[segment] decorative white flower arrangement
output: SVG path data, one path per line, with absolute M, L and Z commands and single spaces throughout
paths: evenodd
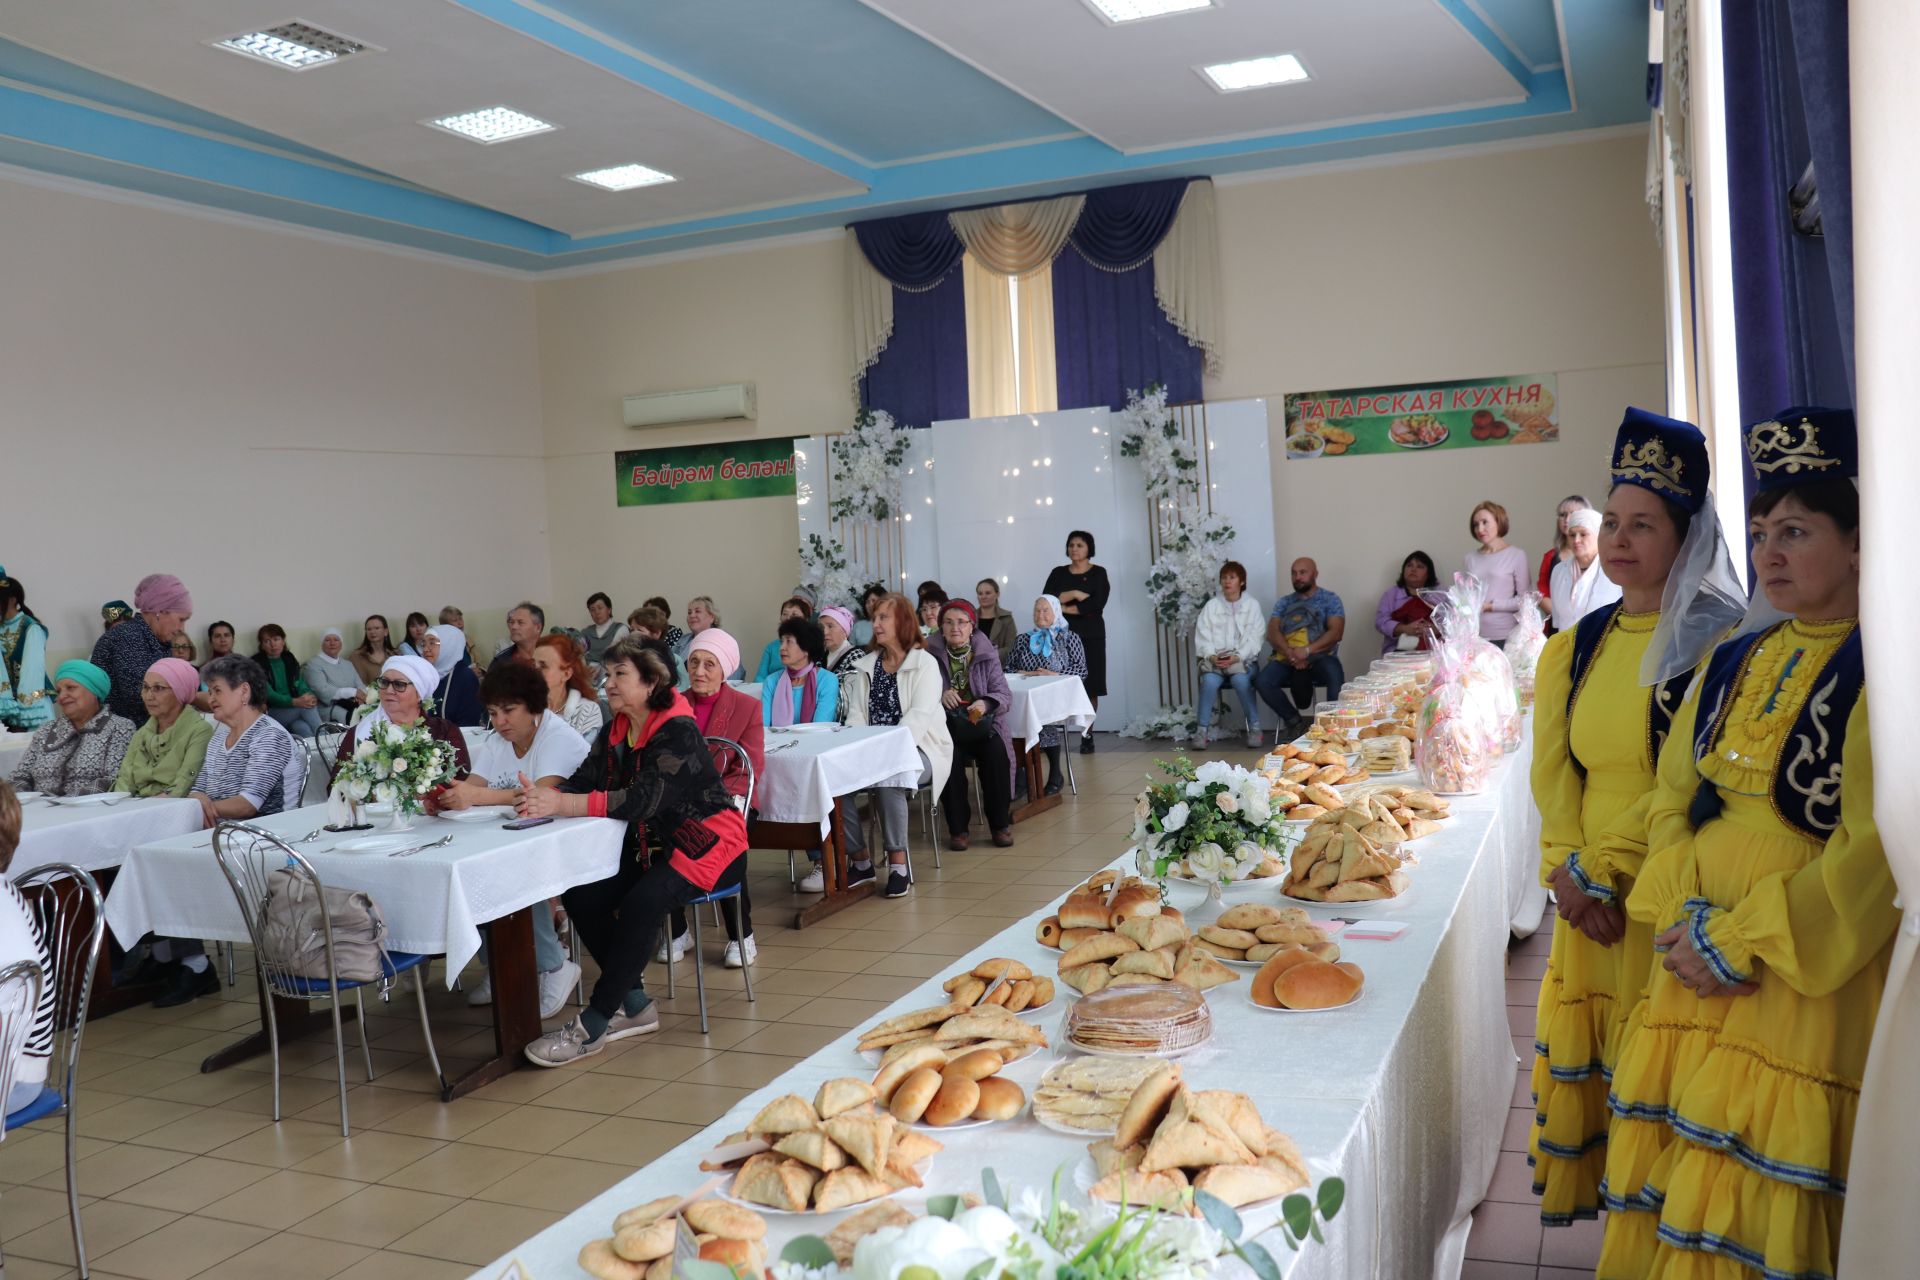
M 1139 739 L 1170 738 L 1176 741 L 1185 741 L 1197 732 L 1197 717 L 1193 708 L 1185 703 L 1172 707 L 1162 706 L 1150 713 L 1133 718 L 1120 731 L 1120 736 Z
M 884 521 L 894 516 L 900 505 L 900 473 L 911 442 L 910 430 L 897 426 L 890 412 L 861 408 L 850 431 L 832 437 L 829 442 L 829 471 L 833 497 L 828 509 L 832 518 Z
M 452 782 L 458 771 L 455 749 L 433 737 L 423 721 L 405 727 L 383 718 L 360 740 L 335 777 L 332 791 L 356 806 L 371 802 L 394 806 L 396 813 L 419 814 L 424 810 L 424 797 L 437 787 Z
M 1190 635 L 1199 612 L 1218 589 L 1219 568 L 1229 557 L 1236 530 L 1226 518 L 1215 514 L 1189 520 L 1182 511 L 1163 531 L 1161 554 L 1152 565 L 1145 583 L 1160 622 L 1177 635 Z
M 1168 780 L 1151 785 L 1136 796 L 1131 850 L 1139 873 L 1164 882 L 1170 874 L 1201 881 L 1228 883 L 1248 879 L 1269 856 L 1283 856 L 1289 843 L 1282 813 L 1271 806 L 1271 782 L 1263 775 L 1224 761 L 1209 761 L 1196 767 L 1182 755 L 1160 765 Z
M 1158 509 L 1160 553 L 1151 567 L 1145 584 L 1161 624 L 1179 636 L 1189 635 L 1200 610 L 1215 593 L 1220 565 L 1229 558 L 1236 530 L 1224 516 L 1202 513 L 1207 505 L 1201 499 L 1198 453 L 1183 435 L 1167 403 L 1166 388 L 1157 382 L 1142 392 L 1130 392 L 1128 406 L 1117 414 L 1120 455 L 1140 461 L 1145 477 L 1145 490 Z
M 809 534 L 798 550 L 801 567 L 801 583 L 815 589 L 819 609 L 835 603 L 850 607 L 860 599 L 862 582 L 851 570 L 840 545 L 826 540 L 818 534 Z
M 1130 391 L 1127 407 L 1116 414 L 1116 435 L 1122 457 L 1138 459 L 1146 475 L 1146 494 L 1155 499 L 1180 496 L 1181 490 L 1197 486 L 1199 459 L 1194 447 L 1185 439 L 1168 406 L 1166 386 L 1155 382 L 1143 392 Z

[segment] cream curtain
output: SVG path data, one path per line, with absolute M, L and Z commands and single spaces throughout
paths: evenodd
M 877 361 L 890 339 L 894 323 L 892 286 L 867 260 L 852 229 L 846 229 L 847 272 L 853 363 L 850 389 L 855 408 L 860 405 L 860 383 L 867 370 Z
M 1920 621 L 1904 559 L 1914 476 L 1920 473 L 1920 448 L 1909 431 L 1912 355 L 1920 340 L 1913 299 L 1920 291 L 1920 247 L 1914 236 L 1913 210 L 1920 205 L 1920 171 L 1902 157 L 1912 153 L 1911 62 L 1920 45 L 1920 8 L 1910 0 L 1850 0 L 1849 21 L 1857 410 L 1861 440 L 1862 556 L 1861 607 L 1875 758 L 1885 763 L 1875 789 L 1875 816 L 1905 911 L 1879 1011 L 1855 1126 L 1837 1274 L 1845 1280 L 1912 1275 L 1920 1252 L 1920 1218 L 1911 1205 L 1915 1152 L 1920 1149 L 1920 1111 L 1914 1107 L 1914 1072 L 1920 1060 L 1920 793 L 1906 782 L 1907 765 L 1920 758 L 1920 723 L 1909 712 L 1920 700 L 1920 677 L 1905 657 Z
M 1025 275 L 1048 267 L 1067 242 L 1068 236 L 1078 221 L 1085 202 L 1084 194 L 949 213 L 949 223 L 971 257 L 987 270 L 1006 275 Z
M 1206 374 L 1219 377 L 1223 369 L 1220 348 L 1223 327 L 1220 302 L 1217 215 L 1213 182 L 1202 179 L 1189 183 L 1178 214 L 1164 239 L 1154 251 L 1155 293 L 1164 313 L 1189 342 L 1203 351 Z
M 1017 311 L 1008 276 L 992 269 L 968 252 L 963 259 L 969 374 L 970 416 L 980 418 L 1053 411 L 1057 406 L 1050 269 L 1045 267 L 1017 278 Z
M 1018 346 L 1020 353 L 1020 413 L 1040 413 L 1055 411 L 1059 405 L 1055 357 L 1051 271 L 1049 266 L 1017 279 Z

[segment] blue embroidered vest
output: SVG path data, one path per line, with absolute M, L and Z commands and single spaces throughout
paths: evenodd
M 1622 608 L 1620 601 L 1592 612 L 1579 620 L 1574 629 L 1570 691 L 1566 711 L 1569 758 L 1583 779 L 1587 771 L 1572 750 L 1571 729 L 1574 708 L 1602 642 Z M 1681 703 L 1693 673 L 1691 669 L 1649 689 L 1646 719 L 1646 748 L 1650 767 L 1657 769 L 1659 755 L 1670 729 L 1673 715 Z
M 1800 712 L 1783 747 L 1772 790 L 1775 812 L 1786 824 L 1811 841 L 1824 842 L 1839 825 L 1845 728 L 1850 714 L 1864 687 L 1864 658 L 1860 631 L 1856 625 L 1815 678 L 1814 688 Z M 1785 623 L 1729 641 L 1718 648 L 1708 663 L 1700 692 L 1694 745 L 1696 762 L 1714 751 L 1733 702 L 1733 696 L 1761 642 L 1782 628 Z M 1695 830 L 1718 815 L 1722 806 L 1717 788 L 1702 778 L 1688 814 Z

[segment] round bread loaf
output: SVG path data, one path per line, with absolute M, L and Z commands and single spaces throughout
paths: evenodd
M 633 1262 L 623 1258 L 614 1252 L 612 1239 L 591 1240 L 580 1250 L 577 1261 L 581 1269 L 597 1280 L 642 1280 L 649 1268 L 646 1262 Z
M 937 1126 L 949 1125 L 971 1118 L 982 1094 L 979 1085 L 975 1080 L 961 1077 L 949 1077 L 944 1079 L 919 1118 L 926 1124 Z
M 921 1120 L 929 1104 L 940 1090 L 943 1082 L 942 1074 L 930 1067 L 923 1067 L 909 1074 L 895 1090 L 889 1105 L 889 1111 L 898 1122 L 913 1123 Z
M 979 1097 L 971 1118 L 983 1120 L 1006 1120 L 1018 1115 L 1025 1102 L 1024 1092 L 1016 1082 L 999 1077 L 988 1077 L 977 1081 Z
M 1359 971 L 1347 972 L 1347 966 L 1337 966 L 1314 958 L 1294 965 L 1278 976 L 1274 983 L 1274 995 L 1281 1005 L 1290 1009 L 1326 1009 L 1346 1004 L 1356 997 L 1361 987 L 1361 980 L 1354 975 Z
M 616 1233 L 612 1243 L 613 1251 L 620 1257 L 630 1262 L 648 1262 L 673 1252 L 676 1236 L 676 1221 L 668 1217 L 643 1226 L 625 1228 Z
M 990 1049 L 977 1049 L 962 1054 L 947 1064 L 940 1074 L 947 1079 L 961 1078 L 977 1081 L 996 1074 L 1006 1063 L 1000 1054 Z
M 1282 975 L 1297 966 L 1314 960 L 1312 953 L 1303 947 L 1288 945 L 1268 958 L 1253 979 L 1250 994 L 1255 1004 L 1269 1008 L 1284 1007 L 1275 990 L 1275 984 Z
M 1062 930 L 1058 915 L 1049 915 L 1041 920 L 1036 928 L 1036 939 L 1042 946 L 1059 947 Z

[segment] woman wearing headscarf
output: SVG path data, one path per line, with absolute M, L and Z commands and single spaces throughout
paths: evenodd
M 855 624 L 851 611 L 842 606 L 834 605 L 820 611 L 819 620 L 826 649 L 825 667 L 837 677 L 841 677 L 866 651 L 852 639 Z
M 436 676 L 432 695 L 438 715 L 456 725 L 473 727 L 485 722 L 485 713 L 478 694 L 479 682 L 469 659 L 464 632 L 454 624 L 439 624 L 429 629 L 422 639 L 423 653 L 420 659 L 431 664 Z
M 339 628 L 328 628 L 323 634 L 320 651 L 301 668 L 304 681 L 317 701 L 317 709 L 324 719 L 344 722 L 353 708 L 366 700 L 355 663 L 343 656 L 344 636 Z
M 296 736 L 310 738 L 319 732 L 321 721 L 318 697 L 307 685 L 298 661 L 288 649 L 286 633 L 277 623 L 267 623 L 257 630 L 258 649 L 253 659 L 267 677 L 266 693 L 269 715 Z
M 1618 576 L 1623 599 L 1599 609 L 1549 640 L 1538 660 L 1532 788 L 1541 817 L 1541 878 L 1554 891 L 1560 918 L 1540 990 L 1531 1076 L 1536 1107 L 1529 1151 L 1543 1222 L 1558 1226 L 1598 1215 L 1608 1133 L 1607 1086 L 1652 956 L 1652 929 L 1622 911 L 1648 857 L 1648 811 L 1660 749 L 1696 665 L 1740 617 L 1742 592 L 1712 504 L 1706 439 L 1693 425 L 1629 408 L 1619 429 L 1613 456 L 1642 460 L 1615 466 L 1605 517 L 1584 508 L 1572 516 L 1596 573 L 1602 556 Z M 1597 550 L 1584 516 L 1605 525 Z
M 936 637 L 927 646 L 944 678 L 941 698 L 956 761 L 941 795 L 941 807 L 948 825 L 950 849 L 961 850 L 968 848 L 971 805 L 964 765 L 971 762 L 977 768 L 987 824 L 995 847 L 1009 847 L 1013 844 L 1010 802 L 1015 761 L 1010 726 L 1011 693 L 996 649 L 985 632 L 979 629 L 973 604 L 956 598 L 941 607 Z
M 1087 672 L 1085 652 L 1079 637 L 1071 630 L 1058 598 L 1044 593 L 1036 599 L 1033 609 L 1034 628 L 1017 637 L 1010 666 L 1015 671 L 1044 672 L 1085 677 Z M 1064 732 L 1059 724 L 1044 726 L 1037 744 L 1044 750 L 1048 763 L 1048 773 L 1044 791 L 1046 795 L 1058 795 L 1065 783 L 1060 759 Z
M 1554 565 L 1551 571 L 1551 621 L 1554 632 L 1571 629 L 1582 617 L 1621 599 L 1621 588 L 1608 577 L 1599 552 L 1598 540 L 1602 524 L 1602 514 L 1588 507 L 1570 513 L 1567 519 L 1569 556 Z
M 403 728 L 421 723 L 433 737 L 454 749 L 459 777 L 465 777 L 472 767 L 464 736 L 456 725 L 440 715 L 430 713 L 426 705 L 437 680 L 434 665 L 425 659 L 400 655 L 387 659 L 376 682 L 379 705 L 355 721 L 353 733 L 342 735 L 336 763 L 345 763 L 352 755 L 357 744 L 365 740 L 380 722 L 389 721 Z
M 373 683 L 386 659 L 400 652 L 392 643 L 389 625 L 384 615 L 375 614 L 366 616 L 363 622 L 363 640 L 348 654 L 348 660 L 353 668 L 360 688 Z
M 114 714 L 131 721 L 137 727 L 147 716 L 138 691 L 146 672 L 157 659 L 169 656 L 172 639 L 192 616 L 191 596 L 178 578 L 168 574 L 152 574 L 142 578 L 135 590 L 135 616 L 105 632 L 95 643 L 89 661 L 108 676 L 110 688 L 104 700 Z
M 110 791 L 135 730 L 131 722 L 114 714 L 103 704 L 110 688 L 107 674 L 92 663 L 71 659 L 57 667 L 54 678 L 55 717 L 35 731 L 11 776 L 15 790 L 39 792 L 54 796 L 77 796 Z
M 1569 495 L 1558 504 L 1556 515 L 1556 534 L 1552 544 L 1544 554 L 1538 572 L 1537 593 L 1544 598 L 1551 596 L 1551 574 L 1554 567 L 1571 555 L 1568 537 L 1568 519 L 1576 511 L 1591 508 L 1591 504 L 1583 495 Z
M 203 764 L 214 727 L 204 717 L 187 713 L 200 684 L 197 670 L 183 660 L 170 657 L 156 661 L 143 679 L 141 694 L 149 719 L 133 734 L 111 788 L 140 797 L 163 796 L 186 798 Z
M 130 620 L 134 615 L 134 608 L 122 600 L 116 599 L 102 604 L 100 611 L 103 632 L 110 631 L 119 625 Z
M 693 636 L 687 652 L 683 694 L 702 738 L 724 738 L 739 744 L 751 762 L 756 777 L 763 773 L 765 760 L 762 704 L 758 699 L 726 684 L 727 673 L 739 668 L 739 647 L 731 635 L 718 627 L 709 627 Z M 753 961 L 758 951 L 752 936 L 750 898 L 743 879 L 738 931 L 732 912 L 721 912 L 729 937 L 724 959 L 726 967 L 737 968 Z M 729 752 L 722 766 L 722 783 L 739 804 L 744 805 L 748 783 L 746 764 Z M 676 960 L 684 955 L 689 945 L 684 911 L 671 912 L 671 939 L 663 938 L 657 958 L 664 962 L 669 945 Z
M 1748 503 L 1750 555 L 1761 590 L 1736 637 L 1715 649 L 1674 720 L 1648 813 L 1651 853 L 1626 905 L 1629 916 L 1654 931 L 1655 961 L 1612 1079 L 1605 1189 L 1608 1217 L 1598 1274 L 1834 1277 L 1860 1088 L 1901 914 L 1874 813 L 1874 778 L 1859 607 L 1858 455 L 1851 411 L 1796 407 L 1746 429 L 1745 442 L 1757 487 Z
M 48 722 L 55 712 L 46 675 L 45 653 L 48 630 L 27 606 L 24 586 L 0 568 L 0 726 L 19 732 L 29 732 Z

